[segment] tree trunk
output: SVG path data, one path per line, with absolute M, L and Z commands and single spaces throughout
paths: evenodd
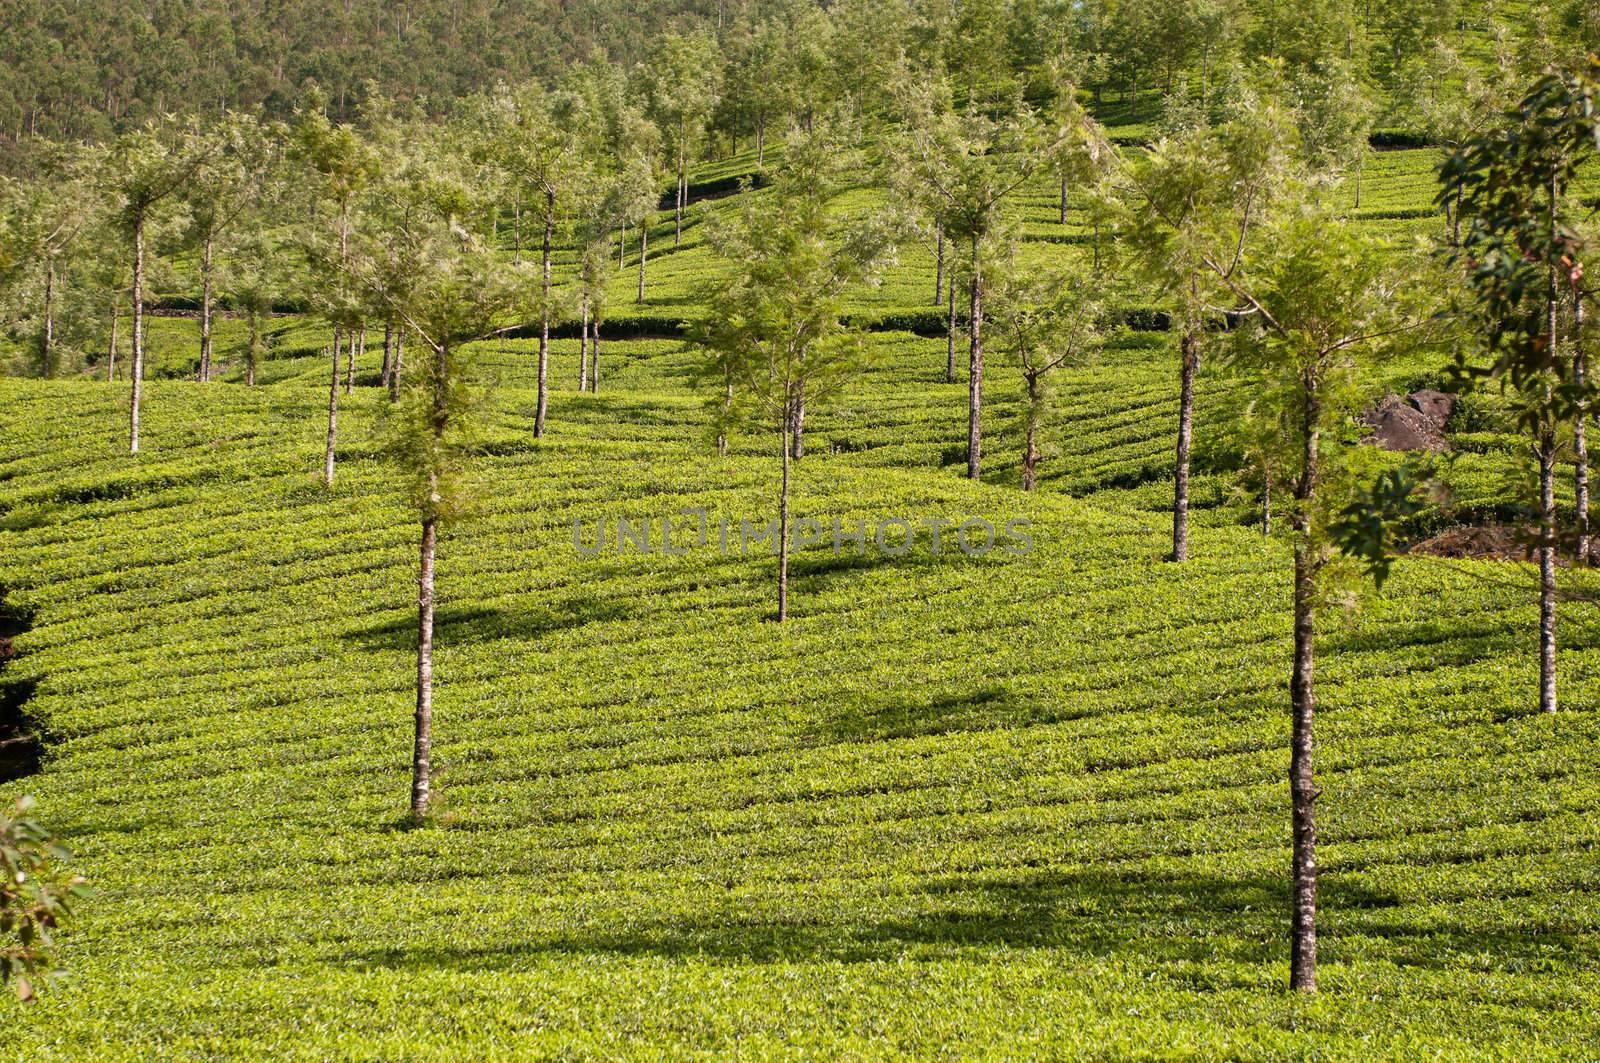
M 389 395 L 391 401 L 397 401 L 399 397 L 403 359 L 403 350 L 405 334 L 404 327 L 396 331 L 393 361 L 389 381 Z
M 953 272 L 947 282 L 948 314 L 947 339 L 947 360 L 945 376 L 945 382 L 953 385 L 956 381 L 956 365 L 957 299 L 955 278 Z
M 1059 224 L 1065 226 L 1068 222 L 1068 203 L 1069 183 L 1068 174 L 1064 170 L 1060 176 L 1059 195 Z
M 1549 412 L 1553 401 L 1553 388 L 1547 377 L 1544 389 L 1540 430 L 1537 448 L 1540 482 L 1540 709 L 1545 712 L 1555 712 L 1558 708 L 1556 674 L 1556 515 L 1554 493 L 1556 446 L 1555 424 Z M 1553 264 L 1548 273 L 1547 350 L 1554 355 L 1558 339 L 1559 277 Z M 1556 178 L 1552 175 L 1550 201 L 1552 229 L 1556 228 L 1558 204 Z
M 328 407 L 328 424 L 325 455 L 324 484 L 330 487 L 334 480 L 335 450 L 337 423 L 341 344 L 341 330 L 335 326 L 331 347 L 331 374 Z
M 806 410 L 804 387 L 802 383 L 797 391 L 795 403 L 790 450 L 793 460 L 798 461 L 804 456 L 804 429 Z
M 778 586 L 778 622 L 783 622 L 787 619 L 788 605 L 789 508 L 790 474 L 790 432 L 792 421 L 792 413 L 786 402 L 783 420 L 782 451 L 782 471 L 779 514 L 780 532 L 780 556 Z
M 678 155 L 675 221 L 676 219 L 675 248 L 681 246 L 681 236 L 686 194 L 685 159 L 684 153 L 681 148 Z
M 522 206 L 522 192 L 520 183 L 515 193 L 514 206 L 514 263 L 520 264 L 522 248 L 521 232 Z
M 259 359 L 261 340 L 261 313 L 253 304 L 248 312 L 248 343 L 245 382 L 247 386 L 254 386 L 256 382 L 256 375 Z
M 648 247 L 648 237 L 649 223 L 647 219 L 640 224 L 640 249 L 637 302 L 643 303 L 645 300 L 646 266 Z
M 1546 415 L 1546 421 L 1541 430 L 1537 448 L 1540 483 L 1540 544 L 1538 555 L 1540 574 L 1540 709 L 1544 712 L 1555 712 L 1558 708 L 1556 675 L 1557 631 L 1556 538 L 1557 532 L 1554 490 L 1556 446 L 1555 428 Z
M 580 376 L 578 390 L 582 392 L 587 390 L 589 363 L 589 349 L 588 344 L 589 326 L 588 297 L 585 293 L 580 299 Z
M 1294 654 L 1291 681 L 1292 738 L 1289 777 L 1292 809 L 1293 865 L 1290 989 L 1308 993 L 1316 990 L 1317 934 L 1316 929 L 1317 883 L 1315 802 L 1318 795 L 1314 774 L 1314 632 L 1319 562 L 1312 539 L 1311 508 L 1316 495 L 1319 470 L 1319 436 L 1320 404 L 1315 394 L 1315 384 L 1307 384 L 1305 397 L 1304 450 L 1300 475 L 1295 485 L 1294 610 Z
M 1575 504 L 1577 528 L 1576 562 L 1581 565 L 1590 564 L 1590 503 L 1588 459 L 1586 441 L 1586 429 L 1589 413 L 1587 400 L 1579 399 L 1573 427 L 1574 442 Z M 1577 392 L 1580 396 L 1584 394 L 1586 385 L 1586 349 L 1583 334 L 1585 311 L 1581 292 L 1575 294 L 1573 313 L 1573 373 Z
M 756 135 L 757 155 L 758 167 L 764 166 L 765 132 L 765 119 L 757 123 Z
M 134 222 L 134 256 L 131 299 L 132 311 L 131 399 L 130 422 L 130 453 L 137 453 L 140 445 L 140 410 L 144 353 L 143 330 L 144 230 L 145 220 L 142 212 Z
M 555 198 L 553 193 L 547 193 L 547 204 L 542 249 L 542 275 L 541 330 L 538 353 L 536 418 L 534 436 L 541 439 L 545 431 L 548 403 L 548 374 L 552 279 L 552 245 L 554 222 Z
M 380 377 L 380 386 L 386 389 L 390 386 L 390 379 L 392 367 L 393 337 L 393 318 L 386 318 L 385 323 L 382 363 Z
M 981 420 L 983 369 L 982 328 L 982 276 L 978 241 L 974 237 L 972 251 L 971 306 L 969 361 L 969 422 L 968 445 L 968 477 L 976 481 L 981 478 Z
M 213 260 L 214 240 L 212 235 L 208 232 L 204 241 L 201 268 L 202 289 L 201 300 L 201 322 L 200 362 L 198 378 L 201 383 L 210 381 L 213 352 L 212 325 L 213 275 Z
M 1041 415 L 1042 397 L 1041 378 L 1036 374 L 1030 373 L 1025 376 L 1027 389 L 1028 409 L 1026 417 L 1025 438 L 1022 465 L 1022 489 L 1031 492 L 1036 487 L 1036 474 L 1039 455 L 1037 443 L 1037 434 Z
M 1182 562 L 1188 559 L 1188 525 L 1190 458 L 1192 438 L 1195 375 L 1199 359 L 1200 331 L 1198 323 L 1190 319 L 1181 338 L 1180 399 L 1179 421 L 1176 447 L 1172 560 Z
M 111 320 L 109 334 L 107 369 L 107 380 L 111 382 L 115 377 L 116 361 L 120 315 L 120 305 L 118 299 L 114 295 L 111 302 Z
M 46 280 L 43 303 L 43 326 L 41 338 L 41 374 L 46 379 L 52 379 L 55 373 L 54 310 L 54 293 L 56 281 L 56 273 L 55 258 L 49 257 L 46 261 Z
M 1262 533 L 1264 537 L 1270 537 L 1272 528 L 1272 487 L 1270 473 L 1264 470 L 1263 475 L 1262 504 Z
M 417 656 L 417 675 L 411 806 L 411 818 L 415 824 L 425 820 L 430 799 L 434 610 L 434 568 L 436 544 L 436 518 L 431 515 L 422 520 L 419 567 L 419 610 Z
M 733 401 L 733 385 L 729 371 L 725 369 L 725 389 L 723 401 L 723 424 L 717 436 L 716 443 L 719 456 L 726 457 L 728 450 L 728 438 L 726 426 Z
M 598 391 L 600 353 L 601 349 L 600 330 L 601 321 L 600 316 L 597 312 L 592 321 L 591 328 L 590 392 L 595 395 Z
M 357 350 L 357 334 L 355 329 L 349 331 L 343 387 L 345 393 L 350 394 L 352 390 Z
M 936 233 L 936 269 L 935 292 L 933 303 L 938 306 L 943 304 L 943 289 L 945 270 L 944 248 L 945 244 L 944 233 L 942 227 Z

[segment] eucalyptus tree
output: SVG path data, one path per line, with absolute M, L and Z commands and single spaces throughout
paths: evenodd
M 828 204 L 857 161 L 855 125 L 823 118 L 809 132 L 792 133 L 771 190 L 746 198 L 738 211 L 716 222 L 710 236 L 715 250 L 733 266 L 733 277 L 707 292 L 710 312 L 696 336 L 709 352 L 706 376 L 729 389 L 719 412 L 725 432 L 736 419 L 752 418 L 778 429 L 781 466 L 777 528 L 778 556 L 777 620 L 788 617 L 792 438 L 802 404 L 825 401 L 852 383 L 866 353 L 863 335 L 842 323 L 847 297 L 856 287 L 873 281 L 891 255 L 898 224 L 887 216 L 834 219 Z
M 62 147 L 38 154 L 34 173 L 27 180 L 0 179 L 0 240 L 5 258 L 0 261 L 0 290 L 8 288 L 23 296 L 22 303 L 38 306 L 37 312 L 17 315 L 35 320 L 33 340 L 38 374 L 49 379 L 61 369 L 59 324 L 65 261 L 75 257 L 85 232 L 96 219 L 92 182 L 95 156 L 90 149 L 72 150 Z
M 492 159 L 527 196 L 527 203 L 543 227 L 539 307 L 540 327 L 537 373 L 537 401 L 534 432 L 536 439 L 545 433 L 548 406 L 550 330 L 555 311 L 553 291 L 553 248 L 557 229 L 580 214 L 579 196 L 590 188 L 597 149 L 593 116 L 579 93 L 563 89 L 552 92 L 531 81 L 515 89 L 502 89 L 485 97 L 472 125 L 476 154 Z
M 1207 315 L 1231 310 L 1234 297 L 1227 284 L 1246 267 L 1262 214 L 1294 168 L 1288 150 L 1295 137 L 1281 112 L 1268 105 L 1251 103 L 1228 123 L 1215 127 L 1201 126 L 1155 144 L 1146 157 L 1122 169 L 1123 199 L 1119 232 L 1145 276 L 1174 308 L 1179 342 L 1179 407 L 1175 449 L 1172 560 L 1187 560 L 1190 462 L 1193 436 L 1196 374 L 1201 361 Z
M 1085 109 L 1078 99 L 1078 88 L 1072 80 L 1061 78 L 1055 84 L 1055 101 L 1047 119 L 1055 125 L 1055 141 L 1054 162 L 1059 182 L 1058 221 L 1063 226 L 1068 223 L 1069 191 L 1075 185 L 1084 184 L 1096 187 L 1112 172 L 1117 162 L 1117 151 L 1102 127 Z
M 487 218 L 495 200 L 483 200 L 470 176 L 453 167 L 450 154 L 438 145 L 419 144 L 413 157 L 374 186 L 371 236 L 355 242 L 341 260 L 353 286 L 367 297 L 385 305 L 425 349 L 407 377 L 407 386 L 387 421 L 390 450 L 404 474 L 419 524 L 415 705 L 410 814 L 414 824 L 426 820 L 433 795 L 432 757 L 434 664 L 435 563 L 440 525 L 460 516 L 471 499 L 467 453 L 485 388 L 474 376 L 470 342 L 497 334 L 529 307 L 529 287 L 520 267 L 501 262 L 485 233 L 472 227 L 473 220 Z
M 913 97 L 908 108 L 912 119 L 890 151 L 890 164 L 899 194 L 929 216 L 949 238 L 967 246 L 969 278 L 969 383 L 967 466 L 970 479 L 981 477 L 981 420 L 983 389 L 983 299 L 986 256 L 1008 239 L 1009 231 L 1003 209 L 1005 203 L 1048 163 L 1060 139 L 1026 104 L 1016 100 L 1007 114 L 997 118 L 973 109 L 958 114 L 937 107 L 938 94 L 925 92 Z
M 215 255 L 218 243 L 261 206 L 269 184 L 268 170 L 278 149 L 269 134 L 251 114 L 228 112 L 212 125 L 199 127 L 195 135 L 207 145 L 206 157 L 184 189 L 192 240 L 200 249 L 200 353 L 197 377 L 202 383 L 211 379 L 213 362 L 213 314 L 216 283 Z
M 243 381 L 248 387 L 256 384 L 268 347 L 267 328 L 274 306 L 287 291 L 290 281 L 280 240 L 268 228 L 260 227 L 241 235 L 234 243 L 232 260 L 220 274 L 222 290 L 228 293 L 245 318 L 246 336 L 243 354 Z
M 781 13 L 742 25 L 739 33 L 724 45 L 727 61 L 722 88 L 716 108 L 717 122 L 736 140 L 740 131 L 748 131 L 754 143 L 758 166 L 764 166 L 769 131 L 782 126 L 798 108 L 803 88 L 799 81 L 799 69 L 790 49 L 791 39 L 787 19 Z
M 1047 412 L 1049 378 L 1060 369 L 1085 366 L 1102 348 L 1107 334 L 1108 306 L 1104 274 L 1076 261 L 1059 272 L 1032 274 L 1013 268 L 1002 273 L 995 287 L 993 319 L 996 344 L 1018 368 L 1024 383 L 1023 448 L 1021 460 L 1021 487 L 1026 491 L 1034 490 L 1041 456 L 1040 438 Z
M 1560 326 L 1564 305 L 1582 306 L 1586 244 L 1574 223 L 1576 209 L 1569 199 L 1578 168 L 1595 155 L 1600 135 L 1600 63 L 1592 59 L 1576 70 L 1555 72 L 1540 79 L 1499 124 L 1468 140 L 1440 164 L 1440 202 L 1456 202 L 1467 223 L 1454 259 L 1463 266 L 1481 317 L 1490 364 L 1485 368 L 1459 366 L 1464 379 L 1500 378 L 1523 395 L 1518 417 L 1531 442 L 1539 473 L 1540 665 L 1540 709 L 1551 713 L 1557 709 L 1557 548 L 1559 539 L 1554 484 L 1560 425 L 1569 418 L 1585 419 L 1592 407 L 1594 383 L 1586 371 L 1583 337 L 1564 344 Z
M 1350 61 L 1329 57 L 1313 65 L 1296 68 L 1288 75 L 1284 93 L 1293 107 L 1301 148 L 1311 166 L 1318 171 L 1337 177 L 1353 176 L 1354 208 L 1360 209 L 1365 161 L 1370 151 L 1369 140 L 1377 110 L 1377 103 Z
M 105 179 L 116 206 L 121 229 L 132 248 L 132 278 L 131 287 L 132 327 L 131 388 L 129 450 L 134 453 L 139 451 L 142 384 L 144 365 L 144 304 L 147 257 L 147 236 L 160 211 L 170 206 L 209 158 L 213 147 L 175 120 L 167 116 L 126 133 L 115 142 L 107 156 Z
M 643 78 L 650 116 L 657 124 L 672 156 L 675 176 L 675 243 L 681 244 L 682 227 L 687 198 L 687 170 L 689 158 L 700 138 L 717 102 L 721 78 L 721 56 L 714 38 L 701 33 L 686 35 L 668 33 L 660 39 L 652 56 L 643 69 Z
M 1292 209 L 1265 234 L 1268 251 L 1248 274 L 1211 266 L 1245 309 L 1228 359 L 1251 380 L 1257 408 L 1276 431 L 1269 461 L 1289 489 L 1288 513 L 1293 557 L 1293 654 L 1290 678 L 1291 735 L 1290 784 L 1293 849 L 1290 988 L 1310 993 L 1316 989 L 1318 876 L 1314 750 L 1315 694 L 1314 677 L 1316 616 L 1324 597 L 1323 575 L 1332 554 L 1332 528 L 1352 494 L 1351 474 L 1359 448 L 1349 445 L 1351 420 L 1365 398 L 1366 373 L 1379 357 L 1431 320 L 1426 307 L 1413 304 L 1417 289 L 1382 246 L 1359 235 L 1352 225 L 1320 209 Z
M 318 93 L 311 93 L 298 113 L 290 133 L 290 156 L 312 179 L 309 205 L 313 218 L 303 235 L 308 256 L 317 277 L 312 300 L 332 325 L 331 368 L 323 483 L 331 487 L 334 478 L 342 331 L 352 331 L 361 316 L 360 298 L 349 284 L 348 258 L 354 222 L 354 212 L 362 192 L 378 174 L 378 157 L 354 127 L 347 123 L 334 124 L 323 111 L 327 101 Z

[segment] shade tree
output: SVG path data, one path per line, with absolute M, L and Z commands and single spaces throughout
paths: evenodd
M 703 374 L 721 392 L 714 402 L 721 431 L 752 421 L 778 433 L 781 470 L 777 527 L 777 620 L 788 617 L 792 441 L 802 409 L 837 395 L 855 380 L 867 351 L 863 335 L 843 322 L 847 297 L 858 287 L 873 280 L 890 259 L 898 225 L 881 214 L 834 219 L 828 205 L 852 167 L 855 124 L 836 119 L 818 120 L 809 134 L 799 130 L 786 141 L 784 159 L 771 188 L 747 199 L 739 210 L 715 221 L 709 235 L 714 249 L 733 266 L 733 276 L 706 293 L 711 311 L 694 335 L 708 353 Z
M 1171 559 L 1182 562 L 1188 558 L 1189 482 L 1194 420 L 1196 376 L 1201 362 L 1208 319 L 1232 309 L 1235 298 L 1227 283 L 1244 269 L 1255 247 L 1259 220 L 1294 169 L 1288 147 L 1294 143 L 1293 129 L 1279 108 L 1250 100 L 1226 124 L 1199 127 L 1156 144 L 1146 156 L 1129 164 L 1119 173 L 1122 205 L 1117 230 L 1140 273 L 1174 311 L 1179 355 L 1179 402 L 1174 463 L 1174 492 Z
M 1051 161 L 1061 136 L 1021 100 L 999 118 L 972 108 L 958 113 L 941 108 L 939 92 L 910 90 L 901 104 L 908 122 L 888 151 L 888 164 L 899 199 L 929 219 L 950 239 L 964 244 L 969 283 L 969 326 L 967 467 L 969 479 L 981 478 L 981 419 L 983 396 L 983 304 L 986 262 L 1008 240 L 1009 222 L 1003 210 L 1005 203 Z

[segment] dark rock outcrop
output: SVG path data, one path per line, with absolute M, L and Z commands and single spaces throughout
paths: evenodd
M 1393 451 L 1416 451 L 1443 452 L 1450 449 L 1444 434 L 1444 427 L 1454 409 L 1455 395 L 1424 388 L 1404 397 L 1389 395 L 1361 415 L 1361 421 L 1372 430 L 1363 442 Z

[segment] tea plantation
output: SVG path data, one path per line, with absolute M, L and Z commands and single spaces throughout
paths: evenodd
M 1379 594 L 1350 581 L 1350 608 L 1328 610 L 1318 669 L 1322 968 L 1319 996 L 1283 992 L 1288 904 L 1288 550 L 1259 532 L 1213 428 L 1242 386 L 1208 361 L 1202 374 L 1193 561 L 1167 563 L 1176 355 L 1169 334 L 1131 331 L 1058 381 L 1040 492 L 1017 490 L 1021 380 L 1003 363 L 991 371 L 985 483 L 962 478 L 965 384 L 942 384 L 944 341 L 893 328 L 934 307 L 932 249 L 916 248 L 854 310 L 876 328 L 862 385 L 809 416 L 795 512 L 822 522 L 1028 519 L 1035 549 L 970 556 L 923 533 L 902 557 L 816 547 L 796 557 L 790 622 L 773 624 L 773 558 L 719 549 L 716 519 L 766 521 L 776 509 L 776 442 L 754 434 L 718 458 L 695 350 L 662 326 L 702 315 L 704 284 L 718 269 L 694 207 L 679 250 L 662 215 L 645 304 L 634 304 L 635 258 L 614 278 L 599 394 L 577 394 L 577 341 L 555 341 L 550 434 L 533 440 L 532 340 L 480 344 L 481 378 L 495 381 L 476 448 L 472 512 L 440 541 L 434 818 L 416 829 L 405 818 L 415 660 L 416 524 L 382 440 L 386 413 L 373 350 L 343 404 L 336 484 L 319 483 L 326 397 L 325 329 L 311 318 L 279 317 L 258 387 L 157 378 L 146 386 L 143 452 L 127 455 L 123 384 L 0 379 L 0 591 L 20 633 L 1 682 L 45 740 L 41 772 L 0 786 L 0 799 L 32 792 L 98 892 L 63 939 L 66 975 L 30 1006 L 0 995 L 7 1058 L 687 1058 L 1584 1058 L 1600 1043 L 1600 780 L 1600 613 L 1582 600 L 1563 605 L 1562 713 L 1537 713 L 1536 606 L 1525 565 L 1405 557 Z M 1376 154 L 1355 218 L 1396 245 L 1435 230 L 1430 151 Z M 657 521 L 704 506 L 709 540 L 678 555 L 574 549 L 573 524 Z M 1489 432 L 1448 468 L 1459 497 L 1505 507 L 1513 447 Z M 1057 225 L 1048 181 L 1017 204 L 1025 257 L 1087 253 L 1085 220 Z M 158 317 L 149 332 L 156 378 L 192 369 L 194 322 Z M 1442 359 L 1420 354 L 1385 368 L 1395 389 L 1438 382 Z M 748 154 L 698 176 L 710 181 L 754 169 Z M 241 323 L 219 325 L 219 350 L 237 349 Z

